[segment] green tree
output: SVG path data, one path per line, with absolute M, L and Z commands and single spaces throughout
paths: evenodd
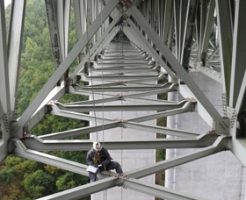
M 75 187 L 79 185 L 84 184 L 87 180 L 88 179 L 82 176 L 79 176 L 75 174 L 70 172 L 67 172 L 63 175 L 58 177 L 58 179 L 56 181 L 56 185 L 58 190 L 64 190 Z
M 49 78 L 54 71 L 56 64 L 54 61 L 51 47 L 46 14 L 45 1 L 35 0 L 27 0 L 23 39 L 23 45 L 20 68 L 19 80 L 17 92 L 17 114 L 19 117 Z M 0 167 L 0 199 L 7 200 L 29 200 L 43 196 L 86 183 L 88 177 L 85 177 L 50 166 L 33 161 L 10 155 L 6 158 L 4 162 Z M 48 114 L 44 118 L 38 125 L 31 130 L 31 134 L 39 135 L 81 127 L 86 125 L 86 122 L 59 117 Z M 64 158 L 78 162 L 85 162 L 85 152 L 53 152 L 51 154 Z M 64 103 L 75 101 L 82 101 L 88 98 L 78 95 L 67 94 L 59 100 Z M 70 32 L 70 44 L 69 48 L 71 48 L 71 44 L 76 42 L 75 33 L 75 29 Z M 74 28 L 74 16 L 72 13 L 71 23 Z M 8 17 L 10 13 L 10 8 L 8 12 Z
M 10 182 L 15 174 L 15 170 L 12 168 L 5 168 L 1 170 L 0 173 L 0 182 L 4 184 L 6 184 L 10 183 Z
M 20 115 L 29 104 L 34 97 L 36 96 L 38 91 L 40 90 L 51 75 L 54 70 L 54 64 L 51 50 L 50 39 L 50 35 L 49 35 L 47 19 L 45 11 L 46 11 L 44 1 L 33 0 L 31 1 L 27 1 L 26 9 L 26 13 L 24 26 L 23 43 L 23 48 L 21 58 L 20 76 L 19 81 L 17 93 L 18 102 L 17 103 L 17 115 Z
M 23 183 L 25 189 L 32 198 L 37 198 L 46 195 L 50 194 L 54 189 L 53 187 L 55 179 L 49 174 L 42 170 L 38 170 L 33 173 L 31 173 L 25 176 L 24 179 Z

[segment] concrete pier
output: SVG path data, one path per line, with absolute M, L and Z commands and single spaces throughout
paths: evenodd
M 182 165 L 166 171 L 166 186 L 180 192 L 184 192 L 188 194 L 192 194 L 203 199 L 214 200 L 245 200 L 245 168 L 230 151 L 224 151 L 219 153 Z M 191 112 L 172 117 L 168 117 L 168 126 L 171 128 L 176 128 L 188 131 L 201 133 L 202 134 L 207 132 L 212 129 L 197 113 Z M 223 115 L 222 110 L 222 85 L 218 82 L 199 72 L 194 72 L 189 74 L 204 93 L 205 93 L 207 98 L 211 101 L 218 111 Z M 170 150 L 167 150 L 167 159 L 181 155 L 198 151 L 191 149 L 174 149 Z M 177 93 L 170 95 L 170 100 L 177 100 L 183 97 Z
M 128 72 L 123 71 L 123 68 L 116 71 L 110 71 L 106 70 L 97 72 L 93 71 L 91 75 L 97 76 L 101 76 L 101 80 L 92 80 L 92 84 L 102 84 L 133 80 L 128 78 L 124 78 L 124 74 L 120 79 L 107 80 L 104 76 L 110 74 L 125 73 L 125 75 L 140 75 L 145 72 L 143 67 L 148 65 L 148 61 L 146 61 L 141 53 L 128 43 L 120 44 L 122 43 L 111 43 L 107 50 L 105 50 L 104 57 L 97 62 L 94 62 L 94 67 L 97 68 L 117 67 L 121 66 L 130 67 Z M 109 150 L 110 153 L 113 159 L 119 162 L 122 166 L 124 173 L 151 164 L 155 162 L 155 150 Z M 127 139 L 128 140 L 156 139 L 156 134 L 127 128 L 115 128 L 113 129 L 105 130 L 100 132 L 91 134 L 91 139 L 100 141 L 103 145 L 103 141 L 114 141 Z M 154 200 L 155 198 L 145 194 L 127 189 L 119 188 L 113 188 L 92 195 L 90 199 L 95 200 Z M 101 117 L 118 121 L 122 121 L 140 116 L 148 115 L 153 113 L 156 111 L 115 111 L 113 112 L 91 112 L 91 114 L 97 117 Z M 138 99 L 129 99 L 125 100 L 114 101 L 102 105 L 125 105 L 146 103 L 146 101 Z M 123 92 L 103 92 L 103 85 L 101 94 L 94 94 L 94 97 L 90 97 L 96 99 L 104 98 L 108 95 L 118 95 L 122 96 L 130 94 L 137 93 L 136 91 Z M 157 79 L 156 80 L 147 82 L 141 83 L 141 78 L 138 82 L 130 83 L 126 83 L 127 86 L 137 86 L 143 84 L 156 84 Z M 154 175 L 142 179 L 146 182 L 154 183 L 155 179 Z M 150 125 L 156 125 L 156 120 L 152 120 L 144 123 Z M 142 72 L 132 70 L 135 68 L 142 68 Z M 152 96 L 147 96 L 149 98 L 157 99 L 156 95 Z M 96 120 L 93 124 L 98 123 Z M 135 64 L 136 66 L 131 66 Z

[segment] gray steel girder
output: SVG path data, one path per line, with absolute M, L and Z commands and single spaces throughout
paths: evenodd
M 77 187 L 60 192 L 41 198 L 37 199 L 38 200 L 73 200 L 80 199 L 94 193 L 111 188 L 112 187 L 119 185 L 119 182 L 117 178 L 115 177 L 110 177 L 104 179 Z
M 18 122 L 18 124 L 22 127 L 26 124 L 32 115 L 48 94 L 53 88 L 69 67 L 77 56 L 78 56 L 81 51 L 86 45 L 89 39 L 94 35 L 101 25 L 112 11 L 118 3 L 118 0 L 111 0 L 104 8 L 101 13 L 88 28 L 87 32 L 84 34 L 74 46 L 62 63 L 59 65 L 57 69 L 46 83 L 32 102 L 24 112 L 21 116 Z
M 126 189 L 132 189 L 141 192 L 161 198 L 167 200 L 204 200 L 199 197 L 195 197 L 189 194 L 183 193 L 169 189 L 159 185 L 156 185 L 143 182 L 143 181 L 130 178 L 126 179 L 125 178 L 123 184 Z
M 56 102 L 56 105 L 64 110 L 79 112 L 85 112 L 94 110 L 95 111 L 105 111 L 103 112 L 112 111 L 117 111 L 121 110 L 128 111 L 134 111 L 138 110 L 139 111 L 152 110 L 161 111 L 175 109 L 182 107 L 186 102 L 185 100 L 182 101 L 173 103 L 169 103 L 151 104 L 144 104 L 142 103 L 137 105 L 133 104 L 121 105 L 87 105 L 69 104 L 69 105 Z
M 88 176 L 88 172 L 86 171 L 87 165 L 82 164 L 77 162 L 75 162 L 61 158 L 48 154 L 43 153 L 26 148 L 26 146 L 19 140 L 15 140 L 11 141 L 13 142 L 15 147 L 14 152 L 15 155 L 20 156 L 27 159 L 33 160 L 50 165 L 57 167 L 61 169 L 67 170 L 72 172 L 77 173 L 81 175 Z
M 156 163 L 151 166 L 145 166 L 141 168 L 127 172 L 128 176 L 132 178 L 139 178 L 147 176 L 161 170 L 165 170 L 182 164 L 210 155 L 220 151 L 225 150 L 225 144 L 227 139 L 231 139 L 223 136 L 219 136 L 212 145 L 196 152 L 190 154 L 178 156 L 174 158 L 162 161 Z
M 128 14 L 133 16 L 133 17 L 141 27 L 148 35 L 156 46 L 158 47 L 161 52 L 176 72 L 179 77 L 186 83 L 193 93 L 197 99 L 204 107 L 213 118 L 215 120 L 216 124 L 216 129 L 221 126 L 224 130 L 228 128 L 228 124 L 226 124 L 222 117 L 207 98 L 190 77 L 188 74 L 177 60 L 172 53 L 164 44 L 165 43 L 160 43 L 159 38 L 155 31 L 153 30 L 145 19 L 136 7 L 132 7 L 128 10 Z
M 180 148 L 199 148 L 208 146 L 212 144 L 217 139 L 217 135 L 210 134 L 206 134 L 200 136 L 195 139 L 166 139 L 144 140 L 136 140 L 138 141 L 131 140 L 109 141 L 103 141 L 103 146 L 108 149 L 112 150 L 127 149 L 157 149 Z M 26 147 L 33 150 L 40 151 L 88 151 L 91 147 L 93 141 L 87 140 L 76 140 L 72 139 L 66 140 L 46 140 L 48 139 L 43 140 L 35 136 L 27 137 L 22 140 Z

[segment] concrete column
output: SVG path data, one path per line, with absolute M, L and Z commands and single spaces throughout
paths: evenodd
M 146 166 L 155 162 L 155 150 L 109 150 L 110 153 L 113 159 L 119 162 L 122 166 L 124 172 L 125 172 L 145 166 Z M 125 128 L 116 128 L 107 130 L 96 133 L 91 134 L 91 138 L 94 140 L 99 140 L 103 145 L 103 141 L 127 139 L 137 140 L 148 139 L 152 139 L 156 138 L 156 134 Z M 155 198 L 151 196 L 138 192 L 126 189 L 119 188 L 116 187 L 111 189 L 91 195 L 91 200 L 154 200 Z M 101 112 L 93 112 L 92 110 L 91 114 L 98 117 L 103 117 L 111 119 L 120 120 L 125 120 L 136 117 L 154 113 L 154 111 L 133 111 Z M 125 44 L 122 48 L 122 43 L 110 44 L 109 51 L 115 52 L 113 50 L 127 49 L 131 50 L 135 49 L 129 44 Z M 141 103 L 141 101 L 133 100 L 129 100 L 125 101 L 123 100 L 103 104 L 112 105 L 119 104 L 117 105 L 136 104 Z M 104 98 L 106 94 L 115 95 L 121 95 L 130 94 L 133 92 L 102 92 L 102 95 L 94 95 L 94 99 Z M 109 81 L 103 79 L 103 75 L 107 73 L 120 73 L 118 72 L 93 72 L 92 76 L 93 75 L 97 75 L 102 76 L 102 79 L 98 81 L 94 80 L 90 83 L 97 84 L 107 83 Z M 146 182 L 153 183 L 155 182 L 155 176 L 149 176 L 142 179 L 146 181 Z M 113 64 L 101 65 L 94 63 L 96 68 L 113 66 Z M 156 125 L 156 120 L 153 120 L 146 123 L 144 123 L 150 125 Z M 156 80 L 148 83 L 156 84 Z M 112 80 L 110 82 L 120 81 L 118 80 Z M 157 98 L 156 95 L 151 98 Z M 127 64 L 122 63 L 123 66 Z M 96 121 L 92 124 L 98 123 Z M 91 95 L 91 99 L 93 98 Z
M 189 193 L 205 199 L 218 200 L 240 200 L 245 199 L 245 172 L 244 168 L 231 152 L 227 151 L 224 151 L 205 158 L 200 159 L 174 168 L 174 169 L 166 171 L 166 186 L 181 192 Z M 193 79 L 221 114 L 222 112 L 222 85 L 201 73 L 197 72 L 189 73 Z M 182 129 L 188 131 L 192 131 L 201 133 L 205 133 L 211 129 L 196 113 L 186 113 L 177 116 L 177 123 L 174 123 L 174 120 L 168 120 L 168 126 L 170 127 Z M 197 150 L 191 149 L 181 149 L 175 150 L 168 150 L 167 153 L 168 157 L 172 157 L 184 154 L 190 153 Z M 183 98 L 179 96 L 178 98 Z

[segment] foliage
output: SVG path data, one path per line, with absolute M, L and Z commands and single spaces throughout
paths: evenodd
M 37 198 L 46 195 L 50 194 L 54 189 L 53 187 L 54 185 L 54 177 L 53 177 L 49 174 L 46 172 L 42 170 L 38 170 L 34 172 L 26 175 L 24 180 L 23 183 L 25 189 L 32 198 Z
M 34 128 L 31 131 L 32 134 L 37 135 L 41 135 L 54 132 L 64 131 L 72 128 L 76 128 L 84 126 L 84 125 L 83 121 L 82 123 L 78 120 L 74 120 L 62 117 L 51 115 L 46 115 L 42 121 Z
M 81 184 L 85 183 L 87 180 L 87 178 L 80 176 L 77 175 L 73 173 L 68 172 L 64 174 L 65 175 L 59 176 L 59 177 L 56 181 L 56 183 L 57 189 L 61 191 L 61 190 L 65 190 L 71 188 L 72 188 Z
M 0 182 L 5 184 L 10 183 L 11 180 L 15 174 L 15 172 L 13 168 L 5 168 L 1 170 L 0 173 Z
M 23 111 L 29 104 L 33 98 L 37 95 L 37 93 L 48 79 L 51 75 L 54 70 L 54 64 L 52 56 L 50 41 L 50 37 L 48 29 L 47 19 L 46 17 L 44 1 L 33 0 L 31 1 L 27 1 L 25 21 L 24 26 L 23 45 L 23 49 L 21 57 L 21 61 L 20 76 L 17 94 L 18 98 L 17 107 L 17 115 L 20 115 Z
M 36 0 L 28 0 L 26 6 L 26 12 L 24 28 L 21 62 L 17 95 L 18 102 L 16 107 L 18 116 L 20 116 L 37 94 L 52 74 L 56 66 L 54 61 L 50 43 L 50 39 L 44 1 Z M 81 185 L 87 183 L 87 177 L 85 177 L 47 165 L 24 159 L 10 154 L 0 166 L 0 200 L 29 200 Z M 74 120 L 55 116 L 48 114 L 38 125 L 31 130 L 31 133 L 39 135 L 71 129 L 86 126 L 85 122 L 78 120 Z M 85 161 L 85 152 L 52 152 L 53 155 L 81 163 Z M 67 94 L 59 100 L 64 103 L 74 101 L 82 101 L 87 99 L 85 96 Z M 75 27 L 69 34 L 70 49 L 76 41 Z M 10 6 L 6 11 L 6 17 L 9 22 L 10 10 Z M 74 16 L 72 13 L 71 26 L 75 26 Z

